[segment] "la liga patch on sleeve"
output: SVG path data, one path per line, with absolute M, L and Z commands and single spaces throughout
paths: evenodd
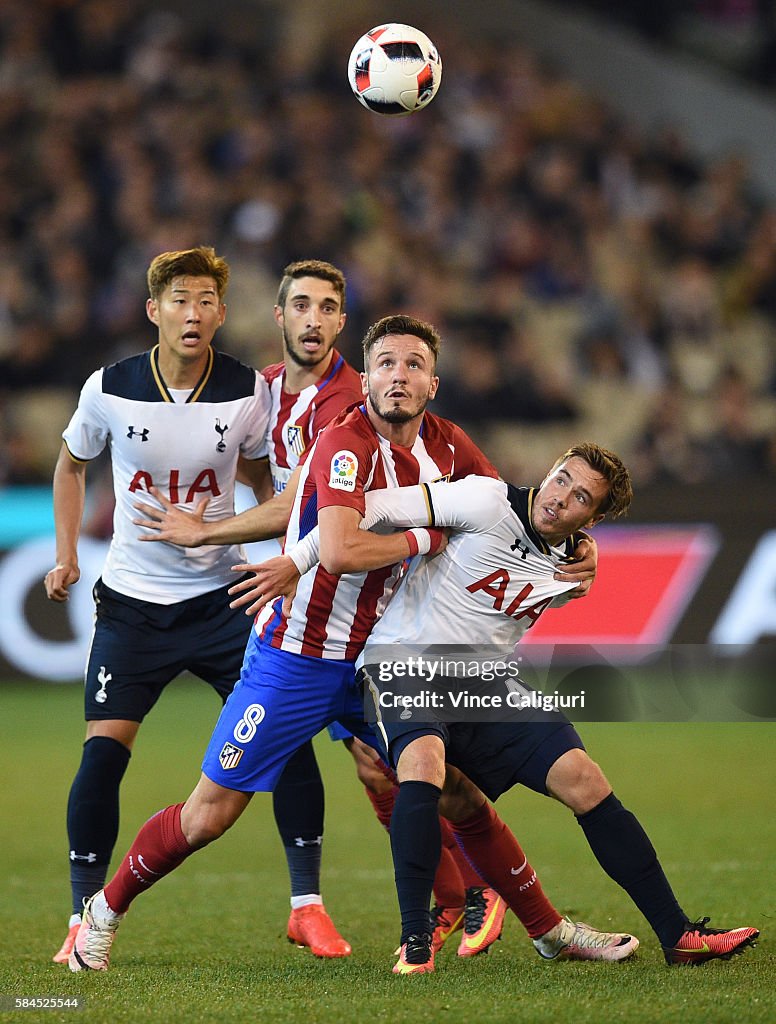
M 350 492 L 355 490 L 358 467 L 358 459 L 353 452 L 346 450 L 341 450 L 333 455 L 331 462 L 329 483 L 330 487 Z

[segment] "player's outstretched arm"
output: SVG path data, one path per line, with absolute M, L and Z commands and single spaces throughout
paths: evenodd
M 186 547 L 197 547 L 207 544 L 237 544 L 279 537 L 285 533 L 296 490 L 299 474 L 298 469 L 292 475 L 285 490 L 280 494 L 235 516 L 209 521 L 204 518 L 208 499 L 201 500 L 193 511 L 184 510 L 173 504 L 156 488 L 151 488 L 151 493 L 159 503 L 159 507 L 139 502 L 134 507 L 145 517 L 133 519 L 134 524 L 154 532 L 139 536 L 142 541 L 162 541 Z
M 554 579 L 563 582 L 575 582 L 579 585 L 573 590 L 568 592 L 569 599 L 577 598 L 586 596 L 592 586 L 597 571 L 598 555 L 597 542 L 586 534 L 580 534 L 580 539 L 574 551 L 574 562 L 564 564 L 562 570 L 554 572 Z
M 46 575 L 44 582 L 47 598 L 61 603 L 68 600 L 70 586 L 80 579 L 77 548 L 83 515 L 85 495 L 86 464 L 75 462 L 71 457 L 65 444 L 62 444 L 53 479 L 53 497 L 56 538 L 56 564 Z

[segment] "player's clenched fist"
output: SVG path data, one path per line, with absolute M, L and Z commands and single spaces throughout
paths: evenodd
M 62 602 L 69 599 L 69 586 L 78 582 L 80 578 L 80 571 L 77 565 L 59 563 L 49 571 L 44 578 L 44 584 L 47 596 L 51 600 Z

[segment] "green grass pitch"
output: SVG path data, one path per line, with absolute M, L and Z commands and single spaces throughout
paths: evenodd
M 399 931 L 388 843 L 358 785 L 345 749 L 323 737 L 316 742 L 328 794 L 323 889 L 328 908 L 355 950 L 347 961 L 322 962 L 286 943 L 287 885 L 285 864 L 267 795 L 258 795 L 236 827 L 218 843 L 195 856 L 135 903 L 116 941 L 110 972 L 76 976 L 49 961 L 63 936 L 69 911 L 64 810 L 83 735 L 80 687 L 22 683 L 0 686 L 2 789 L 0 997 L 35 996 L 83 997 L 84 1011 L 0 1011 L 0 1020 L 118 1022 L 303 1021 L 471 1022 L 629 1024 L 773 1021 L 776 1017 L 776 959 L 773 954 L 776 767 L 773 724 L 586 724 L 580 727 L 592 756 L 602 764 L 621 799 L 639 815 L 687 912 L 726 925 L 754 925 L 763 931 L 758 947 L 737 958 L 693 969 L 665 968 L 655 937 L 625 894 L 600 871 L 569 811 L 528 791 L 516 790 L 499 801 L 499 811 L 521 839 L 551 898 L 561 910 L 600 926 L 632 930 L 643 942 L 634 960 L 618 965 L 540 962 L 515 918 L 508 917 L 502 941 L 486 957 L 459 962 L 452 947 L 442 950 L 434 976 L 395 978 L 390 972 Z M 205 685 L 182 679 L 169 688 L 141 731 L 123 787 L 122 822 L 117 855 L 124 852 L 140 824 L 158 808 L 186 798 L 198 776 L 200 758 L 217 713 L 217 700 Z

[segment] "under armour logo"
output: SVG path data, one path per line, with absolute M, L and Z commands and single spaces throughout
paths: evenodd
M 529 552 L 529 546 L 521 544 L 520 540 L 516 538 L 514 543 L 510 547 L 510 551 L 520 551 L 522 560 L 526 560 L 527 556 Z
M 136 431 L 133 426 L 128 426 L 127 438 L 131 439 L 136 436 L 139 436 L 141 438 L 141 442 L 145 442 L 148 440 L 149 430 L 148 428 L 143 428 L 142 430 Z
M 80 860 L 85 861 L 91 864 L 96 862 L 97 858 L 96 853 L 90 852 L 86 855 L 79 855 L 72 849 L 69 854 L 69 859 L 72 861 Z
M 310 840 L 305 840 L 300 836 L 296 836 L 294 842 L 296 847 L 322 846 L 322 835 Z
M 217 418 L 215 422 L 215 429 L 220 436 L 220 439 L 216 446 L 216 450 L 223 453 L 226 449 L 226 445 L 224 441 L 224 435 L 229 428 L 229 425 L 220 426 L 220 420 Z
M 95 701 L 99 703 L 104 703 L 107 701 L 108 697 L 106 690 L 107 683 L 112 680 L 112 676 L 110 673 L 106 673 L 106 667 L 101 665 L 98 675 L 98 682 L 100 683 L 100 687 L 95 696 Z

